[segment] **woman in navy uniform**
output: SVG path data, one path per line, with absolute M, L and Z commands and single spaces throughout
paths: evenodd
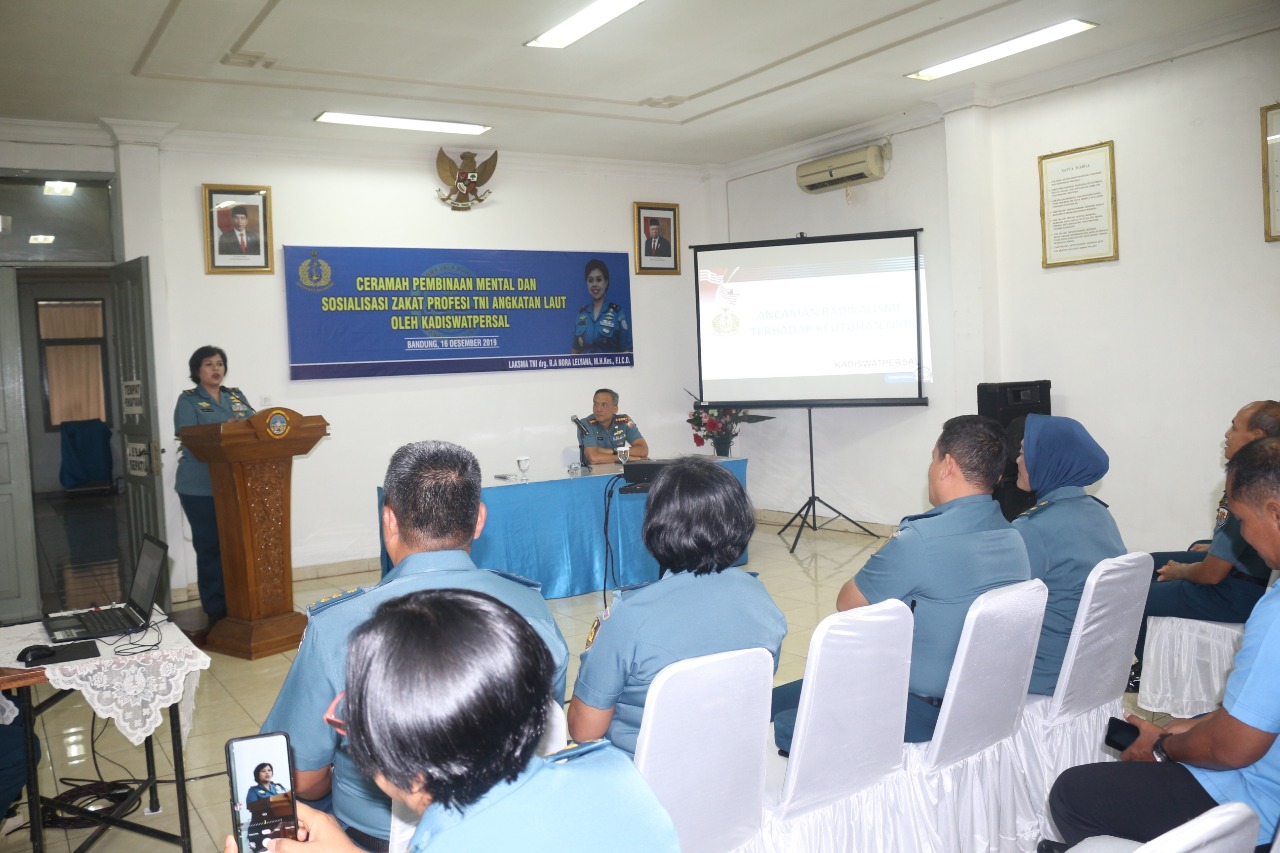
M 572 354 L 629 352 L 632 348 L 631 331 L 626 313 L 618 303 L 605 302 L 610 282 L 608 271 L 604 261 L 593 258 L 587 262 L 585 269 L 587 288 L 592 301 L 580 308 L 576 318 Z
M 285 793 L 287 789 L 282 785 L 273 781 L 273 767 L 270 763 L 264 762 L 255 767 L 253 774 L 256 784 L 247 791 L 245 802 L 250 803 L 269 798 L 275 795 Z
M 630 760 L 605 742 L 583 744 L 546 756 L 536 756 L 552 701 L 552 658 L 536 632 L 514 609 L 483 593 L 459 589 L 430 589 L 387 601 L 351 635 L 347 656 L 345 692 L 336 697 L 325 719 L 346 739 L 357 768 L 390 796 L 421 815 L 408 853 L 438 853 L 518 850 L 525 853 L 608 850 L 617 853 L 674 853 L 680 846 L 671 820 Z M 334 817 L 299 803 L 300 841 L 272 840 L 275 853 L 360 853 Z M 234 838 L 227 838 L 224 853 L 235 853 Z
M 197 581 L 202 606 L 211 624 L 225 616 L 227 609 L 213 494 L 208 465 L 198 460 L 184 446 L 180 451 L 175 483 L 181 505 L 192 529 L 192 542 L 197 558 Z M 189 374 L 196 387 L 181 393 L 175 406 L 174 427 L 176 435 L 185 427 L 240 420 L 256 413 L 239 388 L 223 387 L 222 381 L 227 371 L 227 356 L 220 347 L 204 346 L 197 349 L 189 359 Z

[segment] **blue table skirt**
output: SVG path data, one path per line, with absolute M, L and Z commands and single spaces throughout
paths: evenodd
M 541 583 L 544 598 L 560 598 L 652 580 L 658 578 L 658 565 L 642 544 L 642 530 L 647 494 L 617 494 L 624 482 L 604 472 L 589 476 L 489 486 L 482 489 L 482 499 L 487 508 L 487 521 L 480 538 L 473 543 L 471 554 L 477 566 L 519 575 Z M 613 551 L 613 572 L 606 582 L 604 525 L 606 489 L 614 490 L 609 515 L 609 538 Z M 719 459 L 746 487 L 747 459 Z M 389 560 L 383 549 L 383 574 L 390 570 Z M 618 466 L 596 466 L 596 472 L 616 470 Z M 744 553 L 736 565 L 744 564 L 748 555 Z

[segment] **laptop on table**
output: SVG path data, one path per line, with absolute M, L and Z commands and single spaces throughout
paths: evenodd
M 166 560 L 168 545 L 149 535 L 145 535 L 135 570 L 127 602 L 115 602 L 101 606 L 49 614 L 42 621 L 53 643 L 58 643 L 114 636 L 143 631 L 151 621 Z

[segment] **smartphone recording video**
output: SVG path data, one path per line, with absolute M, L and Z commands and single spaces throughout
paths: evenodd
M 241 853 L 264 853 L 267 840 L 274 838 L 297 838 L 297 812 L 294 797 L 294 782 L 288 737 L 283 733 L 269 733 L 256 736 L 229 740 L 226 745 L 226 758 L 230 783 L 233 833 Z

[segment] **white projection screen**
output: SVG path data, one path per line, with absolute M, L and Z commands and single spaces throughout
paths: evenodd
M 922 327 L 923 293 L 917 230 L 910 230 L 745 243 L 694 246 L 701 404 L 772 408 L 834 406 L 927 406 L 924 384 L 929 374 Z

